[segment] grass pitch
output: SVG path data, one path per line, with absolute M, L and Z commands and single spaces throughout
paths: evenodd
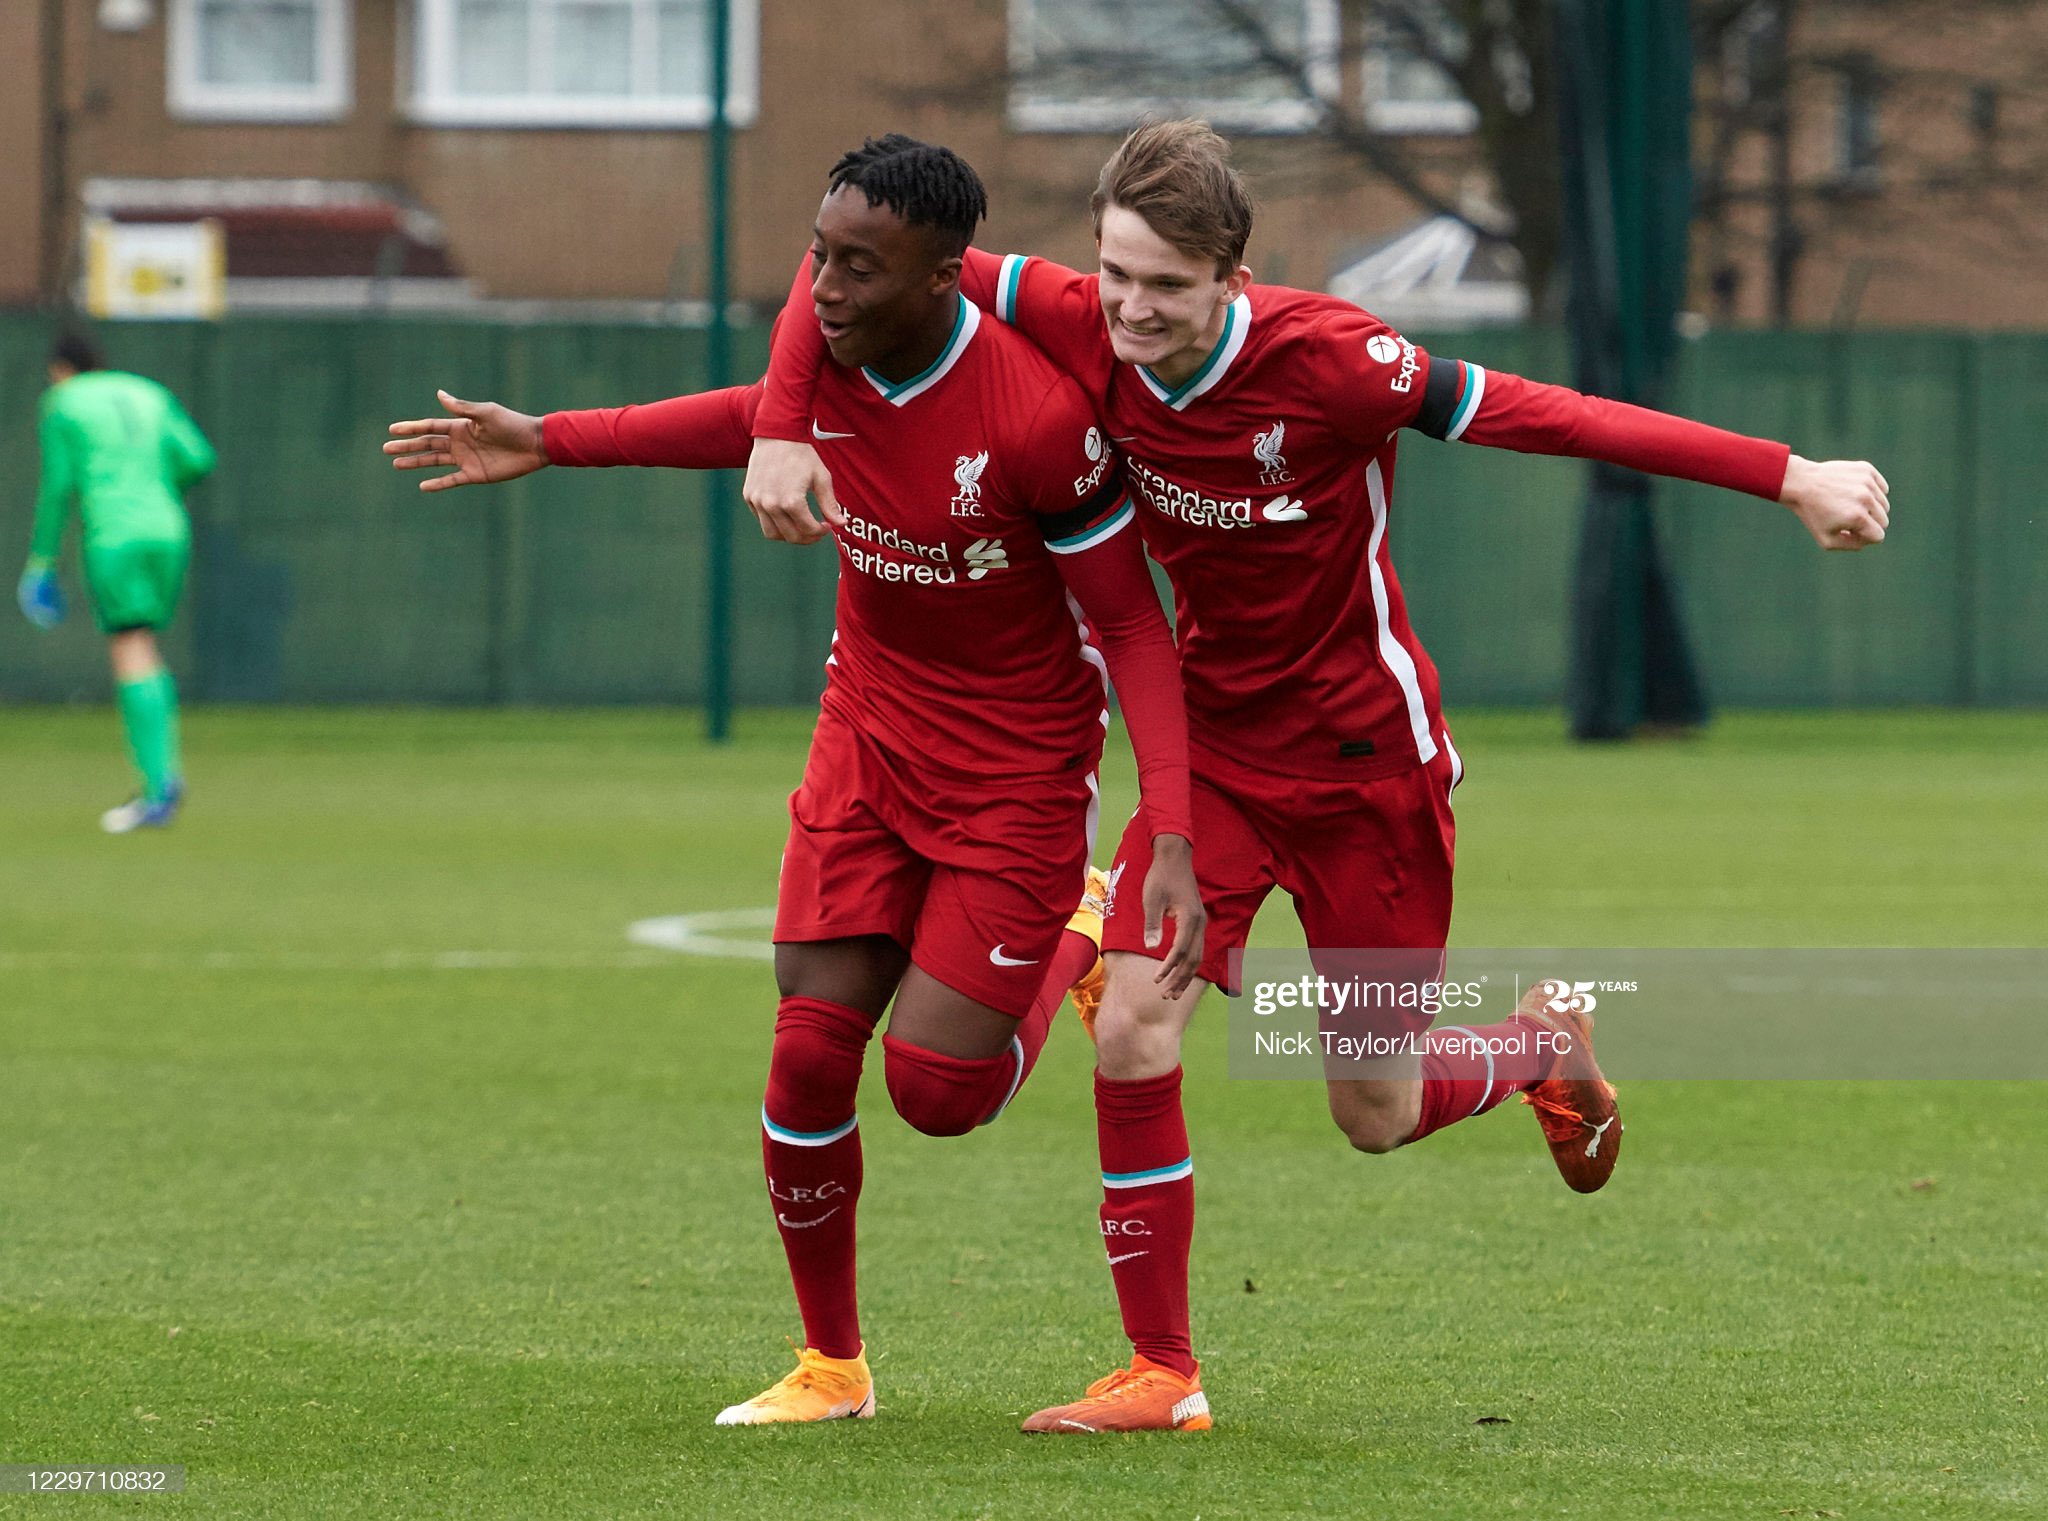
M 711 1414 L 784 1372 L 797 1322 L 759 1185 L 756 1116 L 774 994 L 765 964 L 633 950 L 624 927 L 648 916 L 767 904 L 808 719 L 749 715 L 733 748 L 707 751 L 686 715 L 203 712 L 189 719 L 193 805 L 171 834 L 110 841 L 93 824 L 125 783 L 108 714 L 12 710 L 0 716 L 0 1462 L 185 1463 L 187 1493 L 141 1499 L 0 1496 L 8 1515 L 144 1507 L 210 1517 L 1073 1516 L 2038 1517 L 2048 1512 L 2041 1423 L 2048 1406 L 2048 1119 L 2031 1085 L 1635 1085 L 1624 1165 L 1601 1196 L 1568 1195 L 1518 1105 L 1384 1159 L 1350 1154 L 1309 1086 L 1225 1082 L 1220 1006 L 1198 1018 L 1187 1064 L 1200 1202 L 1193 1307 L 1218 1429 L 1201 1438 L 1024 1439 L 1016 1419 L 1108 1369 L 1122 1345 L 1098 1241 L 1087 1045 L 1069 1021 L 1004 1122 L 961 1141 L 925 1141 L 894 1120 L 875 1077 L 865 1097 L 864 1299 L 883 1417 L 809 1430 L 714 1430 Z M 2048 893 L 2048 717 L 1948 714 L 1729 718 L 1697 744 L 1572 749 L 1549 716 L 1469 715 L 1456 939 L 1468 944 L 2041 944 Z

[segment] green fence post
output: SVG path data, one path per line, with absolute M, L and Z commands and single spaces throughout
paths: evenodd
M 730 335 L 728 325 L 729 126 L 726 113 L 729 84 L 730 0 L 712 0 L 709 6 L 710 86 L 710 120 L 706 143 L 709 263 L 708 388 L 721 389 L 731 384 Z M 707 483 L 706 508 L 707 639 L 704 677 L 707 737 L 716 743 L 729 740 L 731 719 L 732 542 L 730 518 L 735 496 L 731 472 L 716 471 Z

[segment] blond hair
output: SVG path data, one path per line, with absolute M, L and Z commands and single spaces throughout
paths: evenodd
M 1091 201 L 1095 231 L 1099 239 L 1105 208 L 1116 206 L 1139 215 L 1156 234 L 1183 254 L 1215 260 L 1219 275 L 1226 275 L 1241 264 L 1254 219 L 1252 197 L 1229 161 L 1230 145 L 1204 121 L 1186 119 L 1148 122 L 1131 132 L 1103 167 Z

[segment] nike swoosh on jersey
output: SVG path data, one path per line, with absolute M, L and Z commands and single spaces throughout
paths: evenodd
M 1011 958 L 1005 954 L 1003 943 L 999 943 L 989 952 L 989 959 L 992 964 L 999 967 L 1013 967 L 1033 965 L 1037 964 L 1036 959 L 1023 959 Z
M 814 418 L 811 431 L 814 438 L 819 441 L 825 441 L 851 438 L 857 435 L 850 432 L 836 432 L 822 429 Z

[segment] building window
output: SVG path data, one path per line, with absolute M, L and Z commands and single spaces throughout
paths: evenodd
M 1462 29 L 1437 5 L 1403 7 L 1398 18 L 1387 7 L 1369 23 L 1361 73 L 1365 120 L 1374 131 L 1395 134 L 1463 134 L 1476 129 L 1478 114 L 1439 58 L 1462 59 L 1468 45 Z
M 411 114 L 424 123 L 455 126 L 701 127 L 710 121 L 709 19 L 706 0 L 414 0 L 416 20 Z M 754 120 L 758 101 L 758 0 L 732 0 L 727 117 L 741 126 Z
M 1882 83 L 1873 58 L 1859 54 L 1842 58 L 1835 66 L 1839 83 L 1836 153 L 1836 175 L 1841 184 L 1855 188 L 1874 188 L 1881 178 L 1879 124 Z
M 167 90 L 170 113 L 189 119 L 295 121 L 335 120 L 346 115 L 351 105 L 350 0 L 172 0 L 169 8 Z
M 1122 130 L 1149 114 L 1199 114 L 1224 130 L 1301 131 L 1314 125 L 1339 89 L 1337 0 L 1236 0 L 1226 7 L 1211 0 L 1010 0 L 1010 115 L 1015 127 L 1038 131 Z

